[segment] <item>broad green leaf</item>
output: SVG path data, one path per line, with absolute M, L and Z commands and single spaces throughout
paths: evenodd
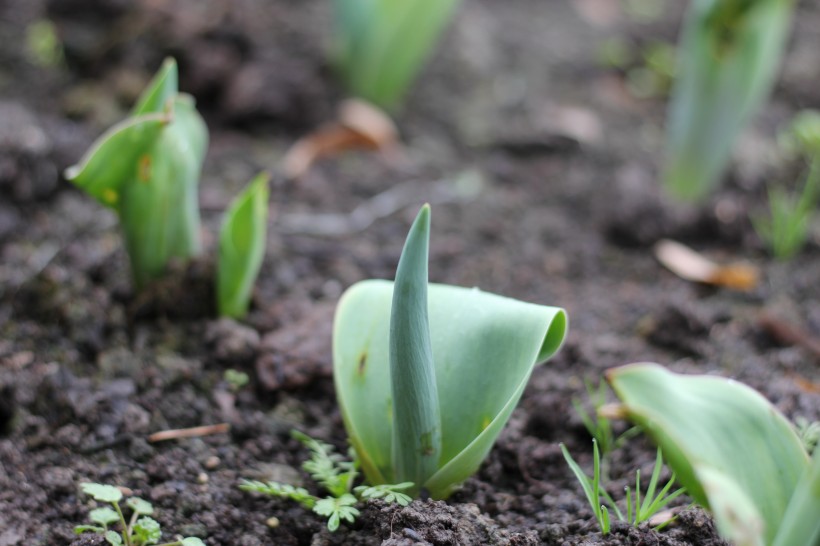
M 143 516 L 136 521 L 133 527 L 133 535 L 136 539 L 138 544 L 156 544 L 161 537 L 161 528 L 159 523 L 155 520 L 147 516 Z
M 149 113 L 159 113 L 163 111 L 169 100 L 175 97 L 178 93 L 178 71 L 176 61 L 171 58 L 167 58 L 164 62 L 160 70 L 154 77 L 146 90 L 141 95 L 131 114 L 133 116 L 138 116 Z
M 608 380 L 623 403 L 629 417 L 654 438 L 660 446 L 669 465 L 695 501 L 713 509 L 720 529 L 733 529 L 753 516 L 750 505 L 763 520 L 765 544 L 772 544 L 798 480 L 808 464 L 808 456 L 790 423 L 763 397 L 751 388 L 731 380 L 710 376 L 688 376 L 675 374 L 656 364 L 635 364 L 608 371 Z
M 131 263 L 131 267 L 136 287 L 141 288 L 149 281 L 161 275 L 171 258 L 187 259 L 199 253 L 200 247 L 198 193 L 198 185 L 207 142 L 207 130 L 190 97 L 181 95 L 173 101 L 172 119 L 139 158 L 129 178 L 122 187 L 122 196 L 117 207 Z
M 731 541 L 736 546 L 764 546 L 763 537 L 764 523 L 761 514 L 748 495 L 733 478 L 720 471 L 706 465 L 697 465 L 693 469 L 709 500 L 709 507 L 713 514 L 720 534 Z
M 151 114 L 134 118 L 130 118 L 112 127 L 97 140 L 78 164 L 68 168 L 64 173 L 64 177 L 106 206 L 116 209 L 122 198 L 123 187 L 132 181 L 141 159 L 154 144 L 169 120 L 166 114 Z
M 398 264 L 391 308 L 388 351 L 393 403 L 392 463 L 396 481 L 414 483 L 411 494 L 417 494 L 419 486 L 425 483 L 437 471 L 441 449 L 441 419 L 429 327 L 427 295 L 428 275 L 428 255 L 430 228 L 430 206 L 424 204 L 410 229 Z
M 151 515 L 154 511 L 152 504 L 147 501 L 138 497 L 131 497 L 125 503 L 136 513 L 140 515 Z
M 122 498 L 122 492 L 117 488 L 113 486 L 95 483 L 86 482 L 81 484 L 81 488 L 84 493 L 90 495 L 97 501 L 111 503 L 118 503 Z
M 733 144 L 737 136 L 768 95 L 778 69 L 785 45 L 794 4 L 794 0 L 693 0 L 684 23 L 679 54 L 680 69 L 669 108 L 667 134 L 667 152 L 664 181 L 669 191 L 678 198 L 693 200 L 702 199 L 712 190 L 726 167 Z
M 219 254 L 217 273 L 217 301 L 220 316 L 241 317 L 247 313 L 252 290 L 264 257 L 267 227 L 269 190 L 268 185 L 269 177 L 268 173 L 260 173 L 234 200 L 226 213 L 220 232 Z
M 526 303 L 468 288 L 431 284 L 428 288 L 428 312 L 442 427 L 442 447 L 438 472 L 423 484 L 435 498 L 444 498 L 461 482 L 477 470 L 518 402 L 535 364 L 545 361 L 557 351 L 565 336 L 567 320 L 563 309 Z M 348 434 L 361 460 L 363 469 L 370 484 L 396 483 L 391 462 L 393 416 L 388 349 L 388 338 L 393 282 L 379 280 L 359 282 L 347 290 L 338 305 L 334 322 L 333 346 L 335 386 Z
M 122 546 L 123 542 L 122 536 L 118 533 L 114 531 L 109 530 L 104 535 L 105 539 L 110 545 L 115 546 Z
M 120 518 L 117 512 L 111 508 L 107 507 L 103 507 L 89 511 L 89 519 L 94 522 L 104 526 L 107 526 L 120 521 Z
M 408 87 L 429 55 L 439 36 L 459 4 L 459 0 L 414 0 L 410 2 L 398 2 L 394 0 L 334 0 L 336 62 L 351 92 L 384 108 L 395 108 L 403 97 Z
M 811 465 L 805 469 L 804 473 L 799 480 L 797 487 L 792 497 L 774 542 L 774 546 L 787 546 L 802 544 L 820 545 L 820 447 L 815 447 Z

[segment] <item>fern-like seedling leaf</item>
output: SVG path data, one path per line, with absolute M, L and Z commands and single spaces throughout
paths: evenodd
M 373 486 L 360 486 L 355 488 L 354 491 L 362 500 L 381 499 L 388 503 L 394 503 L 403 506 L 409 505 L 412 500 L 410 496 L 400 491 L 411 488 L 414 484 L 411 482 L 405 482 L 398 484 L 385 484 Z
M 240 483 L 239 488 L 244 491 L 253 492 L 275 497 L 286 498 L 294 501 L 309 509 L 314 507 L 318 499 L 303 488 L 275 482 L 269 482 L 265 483 L 258 481 L 244 480 Z
M 332 532 L 338 529 L 341 520 L 346 520 L 352 524 L 360 513 L 354 506 L 357 500 L 352 494 L 344 494 L 339 497 L 329 497 L 318 500 L 312 510 L 319 515 L 328 517 L 328 530 Z

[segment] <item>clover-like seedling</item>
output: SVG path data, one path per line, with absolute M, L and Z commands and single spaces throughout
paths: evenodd
M 714 376 L 686 376 L 673 373 L 656 364 L 635 364 L 608 371 L 608 379 L 622 403 L 622 412 L 650 435 L 663 451 L 669 465 L 692 498 L 713 513 L 720 533 L 738 546 L 777 546 L 818 545 L 820 538 L 820 449 L 810 456 L 794 428 L 782 414 L 756 391 L 738 382 Z
M 112 127 L 96 141 L 80 162 L 65 171 L 65 177 L 104 205 L 115 210 L 119 218 L 129 256 L 135 288 L 139 289 L 162 274 L 171 258 L 188 259 L 200 252 L 198 185 L 208 139 L 207 128 L 195 108 L 193 98 L 178 92 L 177 65 L 173 59 L 168 59 L 150 85 L 143 93 L 128 119 Z
M 292 500 L 328 519 L 327 527 L 332 532 L 338 529 L 342 520 L 352 523 L 360 513 L 356 506 L 361 500 L 378 499 L 405 506 L 413 500 L 401 491 L 411 487 L 412 483 L 405 483 L 371 487 L 363 486 L 353 487 L 354 482 L 357 478 L 359 465 L 355 455 L 352 460 L 345 460 L 331 445 L 318 441 L 296 430 L 291 434 L 311 451 L 311 457 L 301 466 L 330 495 L 323 498 L 313 495 L 304 488 L 276 482 L 266 482 L 243 480 L 239 487 L 243 490 Z
M 563 309 L 530 304 L 468 288 L 427 283 L 430 208 L 425 204 L 411 228 L 397 270 L 395 282 L 372 280 L 360 282 L 347 290 L 339 302 L 334 320 L 333 349 L 335 386 L 345 426 L 369 484 L 413 482 L 408 494 L 416 496 L 425 491 L 435 498 L 444 498 L 479 468 L 522 395 L 535 364 L 546 360 L 558 350 L 566 334 L 567 318 Z
M 110 485 L 94 483 L 82 483 L 81 487 L 83 492 L 93 497 L 96 501 L 108 504 L 111 507 L 101 507 L 90 511 L 89 518 L 94 525 L 79 525 L 74 528 L 75 533 L 93 532 L 102 535 L 111 546 L 145 546 L 158 544 L 162 534 L 160 524 L 149 516 L 153 514 L 154 508 L 149 502 L 137 497 L 132 497 L 126 500 L 126 506 L 132 510 L 131 518 L 127 521 L 120 505 L 123 495 L 119 489 Z M 162 544 L 158 546 L 204 546 L 204 542 L 200 539 L 195 537 L 186 537 Z M 121 528 L 119 532 L 110 527 L 117 525 Z
M 395 108 L 400 102 L 458 5 L 460 0 L 420 0 L 406 1 L 384 0 L 334 0 L 334 35 L 333 52 L 335 63 L 349 91 L 354 95 L 387 109 Z
M 680 199 L 701 200 L 713 189 L 726 167 L 735 139 L 769 94 L 784 51 L 795 1 L 790 0 L 692 0 L 684 24 L 680 46 L 677 76 L 668 113 L 666 161 L 664 181 L 669 192 Z
M 220 231 L 219 253 L 217 273 L 217 306 L 220 315 L 235 318 L 244 316 L 248 309 L 252 290 L 264 257 L 267 228 L 269 190 L 268 185 L 269 177 L 268 173 L 260 173 L 234 200 L 227 211 Z

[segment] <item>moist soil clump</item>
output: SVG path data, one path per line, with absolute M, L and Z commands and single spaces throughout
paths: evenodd
M 815 62 L 820 13 L 810 2 L 800 2 L 782 78 L 769 103 L 739 144 L 723 188 L 700 207 L 669 202 L 658 185 L 665 96 L 636 97 L 625 72 L 600 65 L 597 54 L 609 36 L 622 36 L 637 55 L 648 41 L 675 42 L 682 7 L 673 5 L 649 22 L 618 12 L 609 20 L 590 19 L 578 2 L 467 0 L 397 117 L 405 149 L 399 162 L 362 152 L 324 160 L 297 182 L 287 181 L 277 167 L 290 144 L 331 117 L 343 93 L 325 58 L 329 2 L 276 0 L 141 2 L 110 0 L 8 0 L 0 3 L 0 329 L 0 545 L 103 545 L 99 537 L 73 534 L 94 505 L 78 489 L 86 481 L 116 484 L 153 503 L 166 540 L 176 534 L 201 537 L 210 545 L 723 545 L 709 516 L 682 497 L 672 508 L 673 521 L 662 530 L 616 522 L 604 536 L 558 445 L 563 442 L 583 468 L 591 469 L 591 437 L 573 408 L 573 399 L 586 400 L 585 381 L 597 382 L 607 368 L 637 361 L 657 361 L 677 371 L 731 376 L 759 390 L 790 418 L 820 419 L 816 354 L 805 340 L 820 338 L 820 248 L 816 230 L 804 251 L 789 263 L 771 260 L 753 230 L 748 216 L 764 209 L 766 182 L 790 172 L 774 159 L 776 129 L 801 108 L 820 105 Z M 289 433 L 295 428 L 346 451 L 346 439 L 333 388 L 331 334 L 334 307 L 345 287 L 365 278 L 392 278 L 411 217 L 425 200 L 433 203 L 430 279 L 567 308 L 571 331 L 559 355 L 535 371 L 518 407 L 480 471 L 447 501 L 418 500 L 405 507 L 369 501 L 356 521 L 331 534 L 322 518 L 292 503 L 245 493 L 236 487 L 242 478 L 311 483 L 299 467 L 309 454 Z M 65 182 L 60 175 L 106 127 L 120 119 L 167 54 L 179 60 L 182 90 L 195 95 L 212 134 L 201 187 L 205 248 L 203 259 L 170 267 L 169 275 L 135 296 L 115 217 Z M 273 170 L 268 247 L 249 316 L 240 322 L 214 317 L 214 253 L 220 218 L 232 196 L 262 167 Z M 654 259 L 651 246 L 661 238 L 673 238 L 720 262 L 747 260 L 759 268 L 763 281 L 747 292 L 695 285 L 674 276 Z M 638 469 L 650 476 L 656 450 L 646 439 L 635 437 L 608 457 L 609 490 L 617 500 Z M 37 65 L 26 46 L 25 29 L 43 18 L 54 22 L 64 54 L 55 66 Z M 228 431 L 189 439 L 150 441 L 155 432 L 226 423 Z M 391 200 L 392 213 L 370 217 L 367 229 L 347 215 L 374 198 Z M 248 373 L 251 383 L 237 389 L 223 378 L 229 368 Z

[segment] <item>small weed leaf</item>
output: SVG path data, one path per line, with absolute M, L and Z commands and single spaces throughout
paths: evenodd
M 329 497 L 317 501 L 313 509 L 314 512 L 320 515 L 328 517 L 328 529 L 332 532 L 338 529 L 341 519 L 343 519 L 351 523 L 355 521 L 355 517 L 359 515 L 359 510 L 355 508 L 356 499 L 353 495 L 345 494 L 337 498 Z
M 132 497 L 127 500 L 126 504 L 136 513 L 140 515 L 150 515 L 154 512 L 152 504 L 140 498 L 136 497 Z
M 91 496 L 96 500 L 101 502 L 116 503 L 122 499 L 122 492 L 114 486 L 86 482 L 81 484 L 82 491 Z
M 89 514 L 89 518 L 94 522 L 106 527 L 111 524 L 118 522 L 120 519 L 116 511 L 107 507 L 93 509 Z
M 181 546 L 205 546 L 205 543 L 200 539 L 196 537 L 188 537 L 181 540 Z
M 120 546 L 123 544 L 121 535 L 114 531 L 109 530 L 105 534 L 105 540 L 113 546 Z
M 243 480 L 238 487 L 242 490 L 276 497 L 287 498 L 296 502 L 309 509 L 312 509 L 318 499 L 309 493 L 306 489 L 276 482 L 269 482 L 265 483 L 257 481 Z
M 149 517 L 142 517 L 135 522 L 133 529 L 133 534 L 137 544 L 156 544 L 159 540 L 161 536 L 161 528 L 159 523 L 155 520 Z
M 105 530 L 104 528 L 92 525 L 78 525 L 74 527 L 74 533 L 79 535 L 85 532 L 103 533 Z
M 362 499 L 381 499 L 388 503 L 394 503 L 403 506 L 409 505 L 413 498 L 399 491 L 400 490 L 407 489 L 413 486 L 413 482 L 404 482 L 396 485 L 385 484 L 374 486 L 359 486 L 354 489 L 355 493 Z

